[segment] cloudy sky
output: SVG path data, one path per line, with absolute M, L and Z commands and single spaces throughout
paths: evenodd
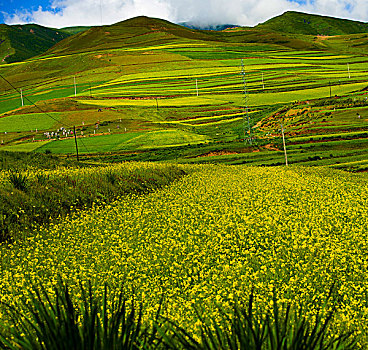
M 289 10 L 294 10 L 318 14 L 351 19 L 368 22 L 368 0 L 0 0 L 0 23 L 14 24 L 23 23 L 37 23 L 45 26 L 58 28 L 69 26 L 110 24 L 140 15 L 162 18 L 175 22 L 190 21 L 201 25 L 214 24 L 235 24 L 251 26 Z

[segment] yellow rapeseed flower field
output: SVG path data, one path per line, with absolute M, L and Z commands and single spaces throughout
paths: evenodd
M 291 301 L 295 306 L 304 305 L 312 318 L 326 298 L 330 288 L 334 284 L 334 299 L 339 309 L 333 324 L 336 329 L 354 329 L 357 334 L 363 333 L 362 344 L 367 341 L 368 316 L 367 235 L 368 191 L 366 174 L 350 174 L 325 168 L 283 167 L 258 167 L 205 165 L 182 167 L 195 171 L 167 187 L 141 196 L 130 195 L 106 206 L 97 205 L 87 211 L 80 211 L 39 231 L 24 241 L 1 247 L 1 271 L 0 288 L 2 301 L 13 303 L 29 287 L 30 281 L 41 283 L 49 290 L 60 274 L 73 287 L 90 279 L 102 295 L 104 281 L 114 288 L 122 288 L 129 294 L 134 292 L 137 299 L 143 301 L 149 313 L 155 311 L 163 295 L 166 313 L 176 320 L 194 326 L 197 320 L 193 308 L 194 303 L 205 315 L 215 315 L 217 303 L 226 309 L 235 298 L 246 301 L 253 287 L 260 309 L 271 307 L 273 289 L 281 301 Z

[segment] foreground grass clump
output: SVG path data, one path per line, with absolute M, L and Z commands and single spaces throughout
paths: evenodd
M 236 299 L 245 304 L 253 288 L 255 303 L 260 310 L 273 310 L 273 290 L 277 290 L 279 305 L 290 304 L 298 310 L 303 305 L 303 315 L 313 323 L 319 312 L 319 307 L 327 298 L 331 285 L 335 285 L 332 298 L 336 304 L 336 313 L 330 324 L 332 334 L 344 334 L 351 331 L 359 338 L 359 347 L 368 348 L 368 313 L 366 293 L 368 262 L 365 258 L 368 247 L 367 228 L 368 204 L 367 174 L 351 174 L 325 168 L 283 167 L 266 168 L 239 166 L 202 165 L 182 167 L 189 176 L 184 176 L 170 185 L 143 195 L 130 194 L 103 206 L 95 205 L 87 210 L 78 210 L 21 241 L 0 247 L 0 285 L 1 299 L 14 306 L 20 299 L 23 291 L 28 288 L 30 279 L 39 281 L 47 290 L 52 289 L 59 275 L 67 282 L 74 295 L 78 295 L 79 283 L 87 284 L 89 279 L 97 296 L 102 297 L 105 281 L 114 290 L 122 290 L 127 297 L 143 303 L 146 318 L 152 317 L 158 309 L 163 295 L 165 316 L 186 329 L 199 332 L 198 315 L 206 319 L 222 319 L 218 307 L 228 312 Z M 0 318 L 4 317 L 4 310 L 0 307 Z
M 27 349 L 31 350 L 42 349 L 83 349 L 87 350 L 110 349 L 148 349 L 156 340 L 157 326 L 149 327 L 142 324 L 142 307 L 138 311 L 133 303 L 127 305 L 127 301 L 121 293 L 114 298 L 111 306 L 107 306 L 107 286 L 105 285 L 104 293 L 102 299 L 96 298 L 90 284 L 87 290 L 81 285 L 79 290 L 81 299 L 78 303 L 74 301 L 67 285 L 59 281 L 51 294 L 43 288 L 33 287 L 31 292 L 24 295 L 24 298 L 17 308 L 9 307 L 7 311 L 13 327 L 3 328 L 0 333 L 0 344 L 2 348 L 11 349 Z
M 98 202 L 106 203 L 122 195 L 129 193 L 139 193 L 149 191 L 168 184 L 186 173 L 177 166 L 169 165 L 151 165 L 143 164 L 122 164 L 113 166 L 73 169 L 60 167 L 55 170 L 32 170 L 1 172 L 2 178 L 0 185 L 0 196 L 2 200 L 0 204 L 0 240 L 19 239 L 23 232 L 35 226 L 49 223 L 52 218 L 63 217 L 77 208 L 87 208 Z
M 275 294 L 272 312 L 263 313 L 255 313 L 252 293 L 246 306 L 235 303 L 231 311 L 223 312 L 220 321 L 215 319 L 200 319 L 201 324 L 198 334 L 194 334 L 177 323 L 161 315 L 161 304 L 154 319 L 143 321 L 142 303 L 138 309 L 133 301 L 125 299 L 121 291 L 118 295 L 108 296 L 106 283 L 101 299 L 95 296 L 90 283 L 87 290 L 81 285 L 79 292 L 81 301 L 74 301 L 68 286 L 59 280 L 52 293 L 35 286 L 24 297 L 18 305 L 8 307 L 7 311 L 12 326 L 0 328 L 0 346 L 9 350 L 22 348 L 31 350 L 42 349 L 83 349 L 87 350 L 110 349 L 206 349 L 210 350 L 223 349 L 276 350 L 280 349 L 301 350 L 323 349 L 328 350 L 347 350 L 355 348 L 356 341 L 349 333 L 330 336 L 329 325 L 335 310 L 327 311 L 323 316 L 318 314 L 313 324 L 296 312 L 291 316 L 291 304 L 287 305 L 285 311 L 279 306 Z

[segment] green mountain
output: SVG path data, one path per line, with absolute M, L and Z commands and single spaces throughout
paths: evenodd
M 61 54 L 81 52 L 86 52 L 93 50 L 117 49 L 123 47 L 143 47 L 147 45 L 160 45 L 176 40 L 189 39 L 221 42 L 270 44 L 295 49 L 311 50 L 326 47 L 330 44 L 313 42 L 307 35 L 324 35 L 329 36 L 368 33 L 368 24 L 360 22 L 329 17 L 289 11 L 252 28 L 240 27 L 227 31 L 217 31 L 228 28 L 229 26 L 216 26 L 208 27 L 211 31 L 200 30 L 189 23 L 174 24 L 165 20 L 140 16 L 107 26 L 89 27 L 70 27 L 59 29 L 52 29 L 33 24 L 25 25 L 0 25 L 0 63 L 9 63 L 24 60 L 45 52 L 51 48 L 50 54 Z M 361 47 L 363 38 L 358 37 L 357 45 Z
M 337 18 L 290 11 L 288 11 L 281 15 L 273 18 L 263 23 L 256 26 L 255 28 L 259 29 L 296 34 L 313 35 L 323 35 L 327 36 L 368 33 L 368 23 L 361 22 Z
M 50 53 L 57 54 L 62 54 L 74 52 L 86 52 L 92 50 L 114 49 L 124 47 L 144 46 L 148 44 L 164 44 L 171 41 L 175 38 L 180 38 L 204 40 L 211 40 L 211 35 L 175 24 L 165 20 L 140 16 L 120 22 L 112 25 L 99 27 L 93 27 L 89 29 L 64 40 L 53 47 Z
M 68 38 L 57 44 L 48 51 L 48 54 L 59 55 L 74 53 L 136 47 L 142 47 L 156 45 L 162 45 L 183 40 L 197 40 L 218 43 L 263 44 L 272 45 L 295 49 L 310 50 L 318 49 L 320 47 L 313 42 L 307 37 L 297 37 L 293 34 L 272 31 L 255 28 L 239 27 L 226 31 L 210 31 L 193 29 L 172 23 L 165 20 L 140 16 L 117 23 L 109 26 L 97 27 L 93 27 Z
M 0 24 L 0 63 L 9 63 L 26 60 L 27 59 L 40 54 L 46 51 L 51 47 L 62 40 L 71 35 L 60 30 L 48 28 L 36 24 L 18 25 L 10 25 Z
M 62 28 L 60 30 L 68 34 L 73 35 L 74 35 L 87 30 L 91 28 L 91 26 L 76 26 L 72 27 L 68 27 Z

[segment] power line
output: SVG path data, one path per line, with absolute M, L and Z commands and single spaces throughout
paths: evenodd
M 52 116 L 52 115 L 48 113 L 42 109 L 27 97 L 28 96 L 22 95 L 23 99 L 27 100 L 30 104 L 37 108 L 40 112 L 46 115 L 50 118 L 58 123 L 60 123 L 60 121 Z M 19 93 L 18 89 L 8 80 L 2 75 L 0 73 L 0 77 L 7 83 L 18 93 Z M 90 153 L 88 149 L 82 139 L 80 139 L 80 140 L 88 153 Z M 75 126 L 69 125 L 66 122 L 65 125 L 70 128 L 74 128 L 75 131 Z
M 21 88 L 19 92 L 16 88 L 15 90 L 19 93 L 20 93 L 21 99 L 22 107 L 24 106 L 23 93 L 22 89 Z M 32 132 L 32 128 L 31 126 L 28 122 L 21 113 L 21 116 L 24 122 L 29 128 Z M 13 85 L 12 87 L 14 88 Z
M 23 99 L 27 100 L 28 102 L 34 106 L 44 114 L 48 116 L 50 118 L 59 123 L 59 120 L 58 120 L 48 113 L 43 110 L 28 98 L 27 96 L 23 95 Z M 3 76 L 0 73 L 0 77 L 12 87 L 18 93 L 19 93 L 18 89 L 8 80 Z

